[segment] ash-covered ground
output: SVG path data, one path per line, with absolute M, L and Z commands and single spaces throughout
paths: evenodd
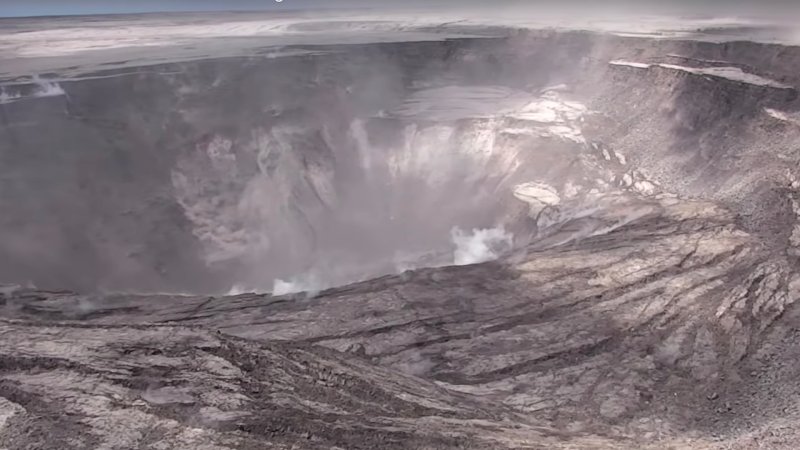
M 428 16 L 366 18 L 332 14 L 324 18 L 282 13 L 0 20 L 0 324 L 0 446 L 11 449 L 63 448 L 381 448 L 796 448 L 800 394 L 798 354 L 800 210 L 800 52 L 791 27 L 736 19 L 605 21 L 470 18 L 454 22 Z

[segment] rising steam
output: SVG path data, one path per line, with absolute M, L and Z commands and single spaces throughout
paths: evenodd
M 513 235 L 505 230 L 503 226 L 489 229 L 473 229 L 471 233 L 467 233 L 457 227 L 451 229 L 451 239 L 456 248 L 454 252 L 454 259 L 453 263 L 456 265 L 464 265 L 475 264 L 496 259 L 501 254 L 511 249 L 513 244 Z
M 8 103 L 28 98 L 37 98 L 58 96 L 67 95 L 59 83 L 50 81 L 43 79 L 38 76 L 34 76 L 32 88 L 26 88 L 14 90 L 7 87 L 0 87 L 0 104 Z
M 273 284 L 272 295 L 282 295 L 303 292 L 307 293 L 309 296 L 313 296 L 326 286 L 323 283 L 318 277 L 313 274 L 305 274 L 291 278 L 288 282 L 281 279 L 275 279 Z
M 453 255 L 452 264 L 457 265 L 470 265 L 494 260 L 513 248 L 513 234 L 505 230 L 503 225 L 494 228 L 486 229 L 473 228 L 470 232 L 466 232 L 456 226 L 450 230 L 451 241 L 455 248 Z M 317 295 L 321 290 L 335 286 L 342 283 L 336 281 L 346 278 L 357 280 L 356 273 L 363 273 L 364 268 L 355 267 L 335 267 L 331 265 L 321 264 L 311 270 L 284 280 L 279 278 L 274 279 L 270 294 L 276 296 L 299 293 L 304 293 L 310 297 Z M 429 255 L 418 254 L 408 255 L 404 258 L 398 254 L 395 263 L 395 268 L 397 273 L 422 267 L 435 267 L 448 264 L 444 259 L 437 261 Z M 236 284 L 228 291 L 227 295 L 237 295 L 248 293 L 264 292 L 264 290 L 240 284 Z

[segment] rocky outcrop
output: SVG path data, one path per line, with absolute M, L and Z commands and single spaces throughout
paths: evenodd
M 188 326 L 99 326 L 56 324 L 47 326 L 5 320 L 0 327 L 3 338 L 0 383 L 0 443 L 6 448 L 110 448 L 201 448 L 205 449 L 374 448 L 547 448 L 557 435 L 524 423 L 528 421 L 512 411 L 443 388 L 316 347 L 279 343 L 259 344 Z
M 161 323 L 186 332 L 196 326 L 260 342 L 283 342 L 327 347 L 372 364 L 435 381 L 450 395 L 462 394 L 475 399 L 491 399 L 506 410 L 547 423 L 555 423 L 569 433 L 601 433 L 623 439 L 632 432 L 647 442 L 655 436 L 711 441 L 713 436 L 770 425 L 777 410 L 794 399 L 754 390 L 762 373 L 769 373 L 792 347 L 766 338 L 791 332 L 791 324 L 778 321 L 797 299 L 798 277 L 789 263 L 771 258 L 757 239 L 733 225 L 733 215 L 708 203 L 679 201 L 668 197 L 643 201 L 623 196 L 600 200 L 601 212 L 553 226 L 542 240 L 503 261 L 471 266 L 422 270 L 325 291 L 310 299 L 301 293 L 293 296 L 181 297 L 123 296 L 95 298 L 72 294 L 20 290 L 5 296 L 5 316 L 27 320 L 70 321 L 112 328 Z M 766 341 L 772 357 L 760 356 Z M 783 368 L 781 381 L 794 386 Z M 756 417 L 749 414 L 756 407 L 766 410 Z

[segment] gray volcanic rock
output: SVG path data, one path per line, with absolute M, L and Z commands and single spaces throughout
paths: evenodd
M 123 328 L 134 323 L 159 323 L 205 327 L 256 341 L 281 341 L 332 348 L 385 367 L 435 381 L 446 390 L 494 400 L 494 404 L 574 432 L 594 432 L 623 438 L 632 431 L 646 443 L 655 435 L 707 440 L 710 434 L 729 430 L 712 409 L 736 400 L 737 427 L 754 428 L 768 423 L 769 415 L 747 416 L 753 403 L 770 403 L 769 412 L 790 399 L 754 391 L 741 398 L 732 392 L 746 388 L 752 364 L 765 371 L 771 367 L 752 355 L 767 336 L 791 325 L 775 321 L 786 312 L 799 283 L 789 263 L 771 260 L 758 241 L 732 224 L 733 215 L 705 202 L 681 202 L 669 197 L 648 201 L 619 197 L 604 215 L 560 224 L 543 240 L 503 261 L 473 266 L 421 270 L 321 292 L 318 296 L 157 297 L 151 296 L 109 296 L 94 300 L 75 294 L 19 291 L 6 298 L 6 310 L 23 319 L 75 320 Z M 606 234 L 593 234 L 626 219 L 638 207 L 641 216 Z M 724 392 L 723 399 L 706 400 L 706 392 Z M 536 250 L 548 239 L 557 240 L 558 245 Z M 783 386 L 797 386 L 786 373 Z M 777 359 L 791 349 L 779 346 Z
M 61 58 L 11 60 L 0 99 L 0 279 L 10 284 L 0 290 L 0 447 L 15 448 L 795 448 L 800 399 L 798 354 L 800 209 L 798 47 L 754 42 L 706 42 L 569 31 L 496 28 L 489 37 L 413 42 L 306 43 L 258 53 L 250 38 L 226 58 L 194 55 L 203 48 L 158 50 L 172 59 L 100 67 L 105 54 L 82 55 L 82 65 L 66 68 Z M 19 53 L 42 51 L 36 33 L 14 37 Z M 19 75 L 41 64 L 55 73 Z M 316 26 L 305 24 L 297 32 L 316 33 Z
M 303 448 L 516 448 L 520 446 L 543 449 L 552 440 L 512 411 L 411 378 L 341 356 L 321 348 L 274 343 L 261 345 L 186 326 L 130 326 L 116 327 L 61 325 L 43 326 L 20 322 L 4 322 L 2 383 L 3 420 L 0 441 L 7 448 L 127 448 L 140 447 L 173 448 L 295 448 L 299 442 Z

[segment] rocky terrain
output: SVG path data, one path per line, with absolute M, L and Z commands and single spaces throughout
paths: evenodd
M 795 448 L 800 396 L 798 347 L 800 152 L 799 48 L 783 43 L 710 39 L 712 31 L 658 38 L 605 32 L 451 25 L 436 30 L 419 24 L 373 42 L 318 42 L 302 32 L 303 42 L 258 48 L 250 40 L 222 58 L 179 51 L 169 46 L 159 50 L 169 61 L 113 61 L 101 51 L 70 67 L 61 56 L 29 54 L 44 31 L 17 30 L 19 47 L 3 47 L 5 77 L 0 83 L 0 260 L 1 282 L 0 448 L 422 448 Z

